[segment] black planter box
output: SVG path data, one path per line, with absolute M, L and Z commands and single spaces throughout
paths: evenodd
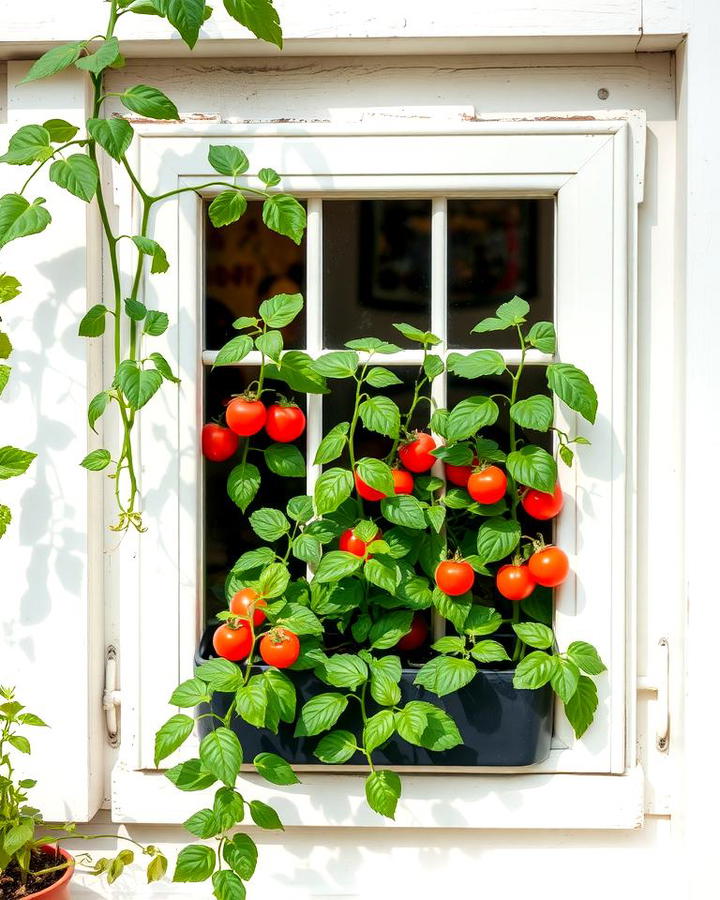
M 400 685 L 402 701 L 423 700 L 441 707 L 455 720 L 464 744 L 450 750 L 435 752 L 409 744 L 396 734 L 380 749 L 373 752 L 373 761 L 379 765 L 398 767 L 472 767 L 489 766 L 508 767 L 529 766 L 543 761 L 549 755 L 552 733 L 553 692 L 549 684 L 538 690 L 516 690 L 512 684 L 514 668 L 479 670 L 471 683 L 456 693 L 440 698 L 413 684 L 418 669 L 403 669 Z M 251 761 L 259 752 L 275 752 L 294 765 L 326 767 L 312 754 L 322 736 L 293 738 L 294 725 L 280 723 L 278 734 L 252 726 L 234 716 L 231 725 L 241 742 L 246 761 Z M 324 684 L 310 671 L 285 671 L 296 687 L 299 706 L 318 693 L 339 690 Z M 357 703 L 351 703 L 334 726 L 358 733 L 360 729 L 360 713 Z M 222 717 L 226 714 L 233 694 L 216 692 L 210 704 L 198 707 L 199 714 L 211 711 Z M 196 665 L 215 657 L 211 642 L 214 626 L 205 632 L 195 659 Z M 198 719 L 198 729 L 201 737 L 211 731 L 216 720 L 208 717 Z M 364 766 L 367 760 L 358 752 L 344 766 Z M 368 699 L 368 713 L 372 714 L 381 708 Z M 257 666 L 257 673 L 268 667 Z

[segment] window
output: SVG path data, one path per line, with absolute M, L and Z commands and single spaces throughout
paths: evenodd
M 602 122 L 463 123 L 451 132 L 430 127 L 357 133 L 328 126 L 206 127 L 201 133 L 188 127 L 143 126 L 137 162 L 151 188 L 194 187 L 208 181 L 208 144 L 237 142 L 256 166 L 272 166 L 284 175 L 284 185 L 308 204 L 306 244 L 275 269 L 275 258 L 250 273 L 236 245 L 237 261 L 227 266 L 211 239 L 204 259 L 204 198 L 187 191 L 157 211 L 175 276 L 170 283 L 149 275 L 146 287 L 150 302 L 168 310 L 177 326 L 168 330 L 162 352 L 178 362 L 183 384 L 143 426 L 143 473 L 159 490 L 146 491 L 146 520 L 151 529 L 138 543 L 124 542 L 121 585 L 128 590 L 121 620 L 124 748 L 116 776 L 115 811 L 119 817 L 139 818 L 150 800 L 120 787 L 138 771 L 151 768 L 154 729 L 167 718 L 167 698 L 177 682 L 191 672 L 194 647 L 204 620 L 203 562 L 222 568 L 222 555 L 236 552 L 203 518 L 215 490 L 209 481 L 203 490 L 198 441 L 205 371 L 238 304 L 255 303 L 277 278 L 305 286 L 306 318 L 291 338 L 314 355 L 339 346 L 362 320 L 377 335 L 394 320 L 426 321 L 456 349 L 472 349 L 468 328 L 486 312 L 475 304 L 478 291 L 493 309 L 506 291 L 523 293 L 545 315 L 554 310 L 561 359 L 574 360 L 591 374 L 600 398 L 599 419 L 580 463 L 560 475 L 568 501 L 557 538 L 571 553 L 576 578 L 563 586 L 556 601 L 556 631 L 563 646 L 579 637 L 594 641 L 609 667 L 595 724 L 580 743 L 561 719 L 556 722 L 554 748 L 548 761 L 515 777 L 513 789 L 528 813 L 512 822 L 541 828 L 548 804 L 572 826 L 580 782 L 611 819 L 613 814 L 599 798 L 615 796 L 616 828 L 636 825 L 640 779 L 634 777 L 634 645 L 627 642 L 633 620 L 632 541 L 626 484 L 633 467 L 628 422 L 632 420 L 632 350 L 627 338 L 633 311 L 635 183 L 630 159 L 630 126 L 622 120 Z M 209 408 L 230 386 L 235 391 L 253 363 L 207 379 L 204 402 Z M 307 457 L 314 458 L 323 400 L 313 396 L 308 408 Z M 352 776 L 316 774 L 310 780 L 331 779 L 322 790 L 354 791 Z M 463 777 L 463 788 L 480 806 L 491 790 Z M 216 310 L 201 327 L 206 272 Z M 413 351 L 403 351 L 382 364 L 414 365 Z M 122 212 L 131 228 L 132 194 L 127 184 Z M 587 774 L 570 789 L 565 775 L 545 776 L 547 772 Z M 450 780 L 443 796 L 452 804 L 460 788 Z M 243 223 L 246 240 L 253 240 L 253 212 Z M 386 315 L 388 304 L 403 305 L 408 315 Z M 371 248 L 371 264 L 358 267 L 357 260 Z M 352 314 L 337 315 L 336 294 L 344 311 L 356 304 Z M 467 290 L 467 273 L 481 282 Z M 629 774 L 611 784 L 602 776 Z M 161 650 L 151 636 L 162 632 Z M 418 787 L 417 805 L 428 794 Z M 482 777 L 504 778 L 492 769 Z

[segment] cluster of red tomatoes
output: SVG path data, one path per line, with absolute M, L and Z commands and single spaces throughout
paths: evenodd
M 230 602 L 231 617 L 226 624 L 219 625 L 213 636 L 213 648 L 220 657 L 237 662 L 244 660 L 253 652 L 256 639 L 254 630 L 266 620 L 266 614 L 263 608 L 267 606 L 266 602 L 253 588 L 244 588 L 234 594 Z M 275 626 L 262 636 L 259 645 L 260 656 L 266 664 L 282 669 L 290 666 L 298 659 L 300 651 L 300 643 L 296 634 L 281 626 Z
M 225 413 L 227 427 L 212 423 L 206 424 L 202 430 L 202 450 L 205 457 L 214 462 L 221 462 L 233 456 L 237 450 L 239 437 L 248 437 L 256 434 L 264 427 L 267 434 L 274 442 L 287 443 L 298 438 L 305 431 L 306 421 L 304 413 L 297 405 L 290 403 L 275 403 L 267 407 L 258 399 L 238 395 L 228 402 Z

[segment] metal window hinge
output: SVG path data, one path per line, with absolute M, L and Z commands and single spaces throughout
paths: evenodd
M 643 677 L 638 679 L 638 691 L 656 694 L 654 709 L 655 739 L 656 749 L 660 752 L 666 753 L 669 748 L 670 725 L 669 686 L 669 640 L 665 637 L 661 637 L 658 642 L 652 662 L 652 670 L 655 678 Z
M 116 647 L 109 644 L 106 649 L 105 672 L 105 681 L 102 699 L 102 704 L 105 714 L 108 743 L 113 747 L 118 747 L 120 740 L 120 711 L 121 697 L 119 689 L 118 668 L 118 652 Z

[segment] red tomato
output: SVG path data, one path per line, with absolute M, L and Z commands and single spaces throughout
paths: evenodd
M 462 466 L 453 465 L 448 463 L 444 463 L 446 480 L 457 486 L 466 488 L 470 477 L 472 473 L 472 469 L 478 462 L 477 458 L 474 458 L 472 465 Z
M 230 612 L 237 616 L 248 620 L 252 614 L 254 626 L 260 625 L 266 618 L 266 613 L 259 607 L 266 607 L 267 603 L 253 588 L 244 588 L 235 593 L 230 602 Z
M 556 484 L 553 494 L 546 493 L 533 489 L 528 489 L 523 495 L 521 501 L 524 510 L 532 517 L 539 520 L 547 520 L 553 518 L 561 511 L 564 502 L 564 498 L 559 484 Z
M 246 624 L 241 624 L 236 629 L 224 624 L 216 629 L 213 638 L 213 647 L 219 656 L 232 661 L 239 661 L 247 657 L 252 647 L 252 635 L 251 630 Z
M 408 472 L 402 469 L 392 469 L 392 477 L 394 485 L 395 494 L 412 494 L 414 486 L 414 480 L 412 475 Z
M 429 633 L 429 629 L 425 618 L 418 613 L 413 617 L 410 631 L 401 638 L 395 646 L 398 650 L 405 651 L 412 651 L 423 645 L 426 641 Z
M 201 440 L 202 452 L 206 459 L 215 462 L 225 461 L 236 453 L 238 445 L 238 436 L 229 429 L 213 423 L 203 425 Z
M 284 443 L 293 441 L 305 431 L 306 419 L 304 413 L 299 407 L 293 404 L 288 405 L 274 404 L 268 408 L 265 429 L 267 433 L 273 441 Z
M 351 553 L 359 557 L 364 557 L 368 546 L 372 541 L 379 540 L 382 536 L 382 532 L 378 529 L 376 533 L 370 542 L 366 542 L 359 538 L 352 529 L 347 529 L 341 536 L 339 540 L 339 549 L 343 551 Z
M 404 444 L 399 448 L 399 457 L 404 467 L 412 473 L 421 473 L 429 471 L 437 460 L 429 453 L 438 446 L 431 435 L 423 432 L 415 432 L 416 438 Z
M 360 478 L 359 474 L 355 471 L 354 478 L 357 492 L 363 499 L 371 501 L 377 501 L 386 497 L 386 495 L 370 486 Z
M 569 562 L 566 554 L 559 547 L 549 546 L 536 551 L 530 558 L 528 562 L 528 567 L 532 576 L 538 584 L 547 587 L 555 587 L 564 582 L 569 572 Z
M 526 565 L 504 565 L 499 570 L 496 577 L 496 583 L 499 593 L 506 598 L 516 602 L 528 598 L 537 584 Z
M 494 504 L 503 498 L 506 492 L 507 480 L 505 473 L 498 466 L 491 465 L 470 475 L 467 484 L 467 490 L 473 499 L 482 504 Z
M 440 563 L 435 572 L 435 581 L 440 590 L 450 596 L 457 596 L 467 593 L 473 586 L 475 578 L 475 573 L 470 564 L 463 560 L 448 560 Z
M 262 639 L 260 643 L 260 654 L 265 663 L 281 669 L 290 666 L 298 659 L 300 651 L 300 643 L 298 637 L 292 632 L 283 627 L 274 627 Z
M 243 436 L 250 436 L 259 432 L 265 423 L 267 415 L 266 407 L 258 400 L 250 400 L 240 396 L 232 399 L 226 409 L 226 421 L 230 429 L 238 435 Z

